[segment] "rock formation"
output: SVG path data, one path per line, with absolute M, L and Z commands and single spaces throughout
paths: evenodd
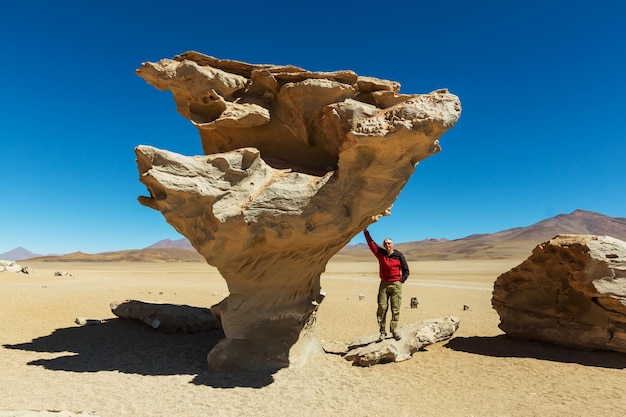
M 151 327 L 165 333 L 194 333 L 221 328 L 218 322 L 215 318 L 210 309 L 204 308 L 194 307 L 186 305 L 177 305 L 161 303 L 149 303 L 136 300 L 128 300 L 118 303 L 110 303 L 111 310 L 117 317 L 141 321 Z
M 314 72 L 291 66 L 257 65 L 209 57 L 192 51 L 169 59 L 143 64 L 136 73 L 158 89 L 171 91 L 178 111 L 198 128 L 205 156 L 185 156 L 147 146 L 136 147 L 140 180 L 150 192 L 150 197 L 139 197 L 141 203 L 160 212 L 227 281 L 230 295 L 211 309 L 223 326 L 225 337 L 208 354 L 209 367 L 214 370 L 247 369 L 274 369 L 304 362 L 310 353 L 322 351 L 314 335 L 315 312 L 323 297 L 319 279 L 329 259 L 363 229 L 387 213 L 419 161 L 440 151 L 438 138 L 456 123 L 461 111 L 459 99 L 445 89 L 422 95 L 399 94 L 399 83 L 359 76 L 352 71 Z
M 495 283 L 492 300 L 493 307 L 500 316 L 500 328 L 511 337 L 538 340 L 575 348 L 589 350 L 599 349 L 626 352 L 626 242 L 607 236 L 579 235 L 560 235 L 535 247 L 531 256 L 523 263 L 498 277 Z
M 0 272 L 5 272 L 3 271 L 18 273 L 20 272 L 26 274 L 35 274 L 31 267 L 24 267 L 18 264 L 14 261 L 6 260 L 0 260 Z
M 348 346 L 344 358 L 360 366 L 371 366 L 377 364 L 402 361 L 410 359 L 413 354 L 426 346 L 450 339 L 459 327 L 460 322 L 458 318 L 451 316 L 446 318 L 427 320 L 398 327 L 398 331 L 401 336 L 401 340 L 394 340 L 391 336 L 382 341 L 378 340 L 378 334 L 355 340 Z

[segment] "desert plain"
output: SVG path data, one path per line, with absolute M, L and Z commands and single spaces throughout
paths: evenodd
M 339 355 L 326 353 L 311 357 L 303 367 L 282 369 L 273 373 L 256 372 L 214 373 L 207 369 L 206 354 L 222 335 L 217 331 L 181 335 L 163 334 L 143 324 L 114 317 L 109 303 L 128 299 L 208 307 L 224 299 L 229 290 L 216 269 L 202 262 L 19 262 L 34 269 L 34 275 L 0 272 L 0 416 L 21 415 L 15 410 L 62 412 L 105 417 L 134 416 L 395 416 L 623 416 L 626 409 L 626 355 L 614 352 L 582 352 L 539 342 L 508 339 L 498 327 L 499 317 L 490 305 L 494 280 L 502 273 L 522 262 L 524 258 L 500 260 L 461 260 L 409 262 L 412 274 L 404 286 L 400 325 L 450 315 L 460 318 L 460 327 L 450 340 L 426 347 L 407 361 L 364 367 L 354 366 Z M 325 343 L 348 343 L 357 338 L 378 332 L 375 316 L 378 281 L 376 261 L 331 261 L 320 279 L 326 296 L 317 313 L 317 336 Z M 74 323 L 77 317 L 101 319 L 103 324 L 81 326 Z M 419 308 L 410 308 L 410 298 L 418 297 Z M 67 271 L 71 276 L 55 276 L 56 271 Z

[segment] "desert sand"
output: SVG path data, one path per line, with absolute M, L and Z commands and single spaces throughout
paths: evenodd
M 216 331 L 190 335 L 165 335 L 138 323 L 115 318 L 108 304 L 127 299 L 209 307 L 229 293 L 226 284 L 215 269 L 203 263 L 114 263 L 76 262 L 39 263 L 19 262 L 34 269 L 35 275 L 0 272 L 0 416 L 11 410 L 69 411 L 106 417 L 137 416 L 455 416 L 623 416 L 626 404 L 623 394 L 626 384 L 626 355 L 613 352 L 581 352 L 537 342 L 509 340 L 498 327 L 498 315 L 491 307 L 491 293 L 496 277 L 521 262 L 517 260 L 410 262 L 412 273 L 404 288 L 401 324 L 456 314 L 462 325 L 451 340 L 432 345 L 406 361 L 363 368 L 354 366 L 338 355 L 324 354 L 312 357 L 303 367 L 283 369 L 273 373 L 210 373 L 206 366 L 206 353 L 221 335 Z M 376 318 L 377 262 L 366 262 L 330 262 L 321 281 L 327 295 L 318 312 L 317 333 L 320 340 L 346 342 L 377 332 Z M 76 317 L 104 319 L 104 324 L 83 327 L 73 323 Z M 420 307 L 411 310 L 409 298 L 418 297 Z M 54 276 L 54 271 L 68 271 L 72 276 Z

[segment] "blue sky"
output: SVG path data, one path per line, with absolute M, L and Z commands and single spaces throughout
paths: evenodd
M 35 253 L 98 252 L 145 247 L 164 238 L 181 238 L 157 211 L 141 206 L 135 198 L 148 192 L 139 182 L 133 149 L 141 143 L 189 155 L 202 154 L 198 133 L 176 110 L 170 93 L 157 91 L 133 73 L 145 61 L 156 61 L 193 49 L 218 58 L 256 63 L 291 64 L 313 71 L 352 70 L 361 75 L 399 81 L 405 94 L 422 93 L 445 87 L 461 98 L 463 110 L 459 123 L 441 138 L 442 152 L 420 163 L 393 207 L 392 214 L 369 228 L 375 238 L 393 237 L 396 242 L 419 240 L 429 237 L 461 238 L 474 233 L 490 233 L 535 222 L 580 208 L 616 217 L 626 217 L 626 137 L 624 124 L 626 111 L 626 4 L 621 1 L 469 1 L 373 3 L 358 1 L 327 2 L 95 1 L 24 1 L 0 5 L 0 92 L 0 182 L 0 253 L 22 246 Z M 352 243 L 364 241 L 360 233 Z

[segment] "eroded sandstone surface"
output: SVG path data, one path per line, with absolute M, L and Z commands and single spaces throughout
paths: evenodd
M 456 123 L 462 111 L 458 97 L 443 89 L 427 94 L 399 94 L 399 83 L 356 75 L 353 71 L 313 72 L 292 66 L 258 65 L 215 58 L 189 51 L 172 59 L 143 63 L 136 73 L 158 89 L 171 91 L 178 111 L 198 128 L 205 156 L 186 156 L 148 146 L 137 146 L 136 151 L 140 180 L 150 192 L 150 197 L 140 197 L 140 203 L 159 211 L 227 281 L 231 295 L 210 309 L 221 322 L 225 336 L 208 354 L 209 368 L 216 370 L 277 368 L 304 363 L 309 354 L 322 351 L 314 333 L 315 313 L 324 296 L 319 281 L 329 259 L 363 229 L 387 213 L 419 161 L 440 151 L 438 138 Z
M 491 303 L 500 316 L 500 327 L 508 336 L 543 341 L 574 348 L 589 350 L 599 349 L 626 352 L 626 242 L 607 236 L 579 235 L 560 235 L 537 246 L 530 257 L 521 264 L 496 279 Z

